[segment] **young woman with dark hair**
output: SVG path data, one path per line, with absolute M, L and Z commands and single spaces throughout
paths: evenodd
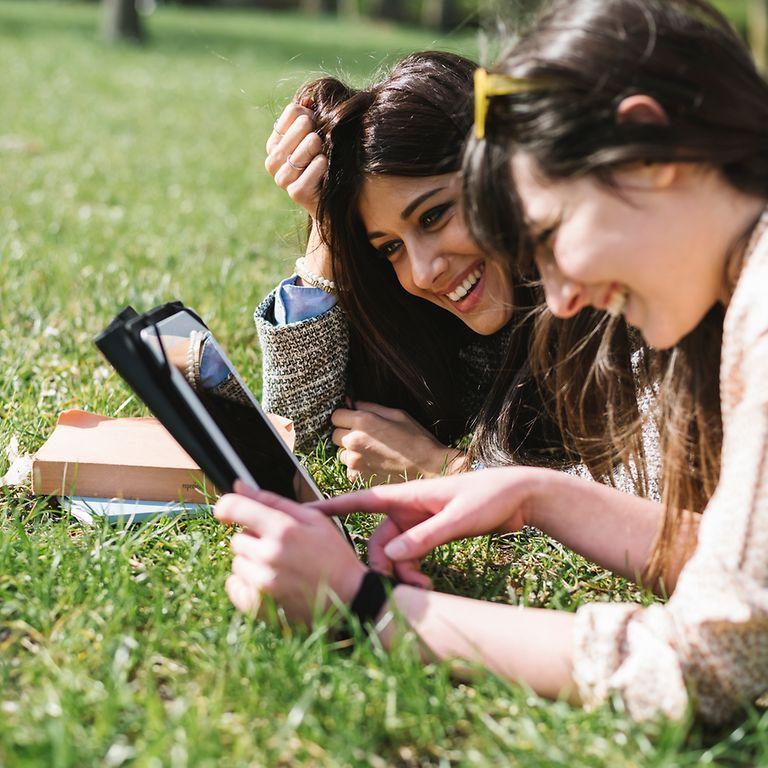
M 534 463 L 560 466 L 577 462 L 550 417 L 529 374 L 530 310 L 538 300 L 533 289 L 514 279 L 503 262 L 480 249 L 463 223 L 458 174 L 464 141 L 471 126 L 471 86 L 475 64 L 450 53 L 426 52 L 410 55 L 374 86 L 356 91 L 330 76 L 305 85 L 278 119 L 267 143 L 266 167 L 277 183 L 311 216 L 307 254 L 297 262 L 297 274 L 282 283 L 255 311 L 264 358 L 264 402 L 267 409 L 295 420 L 299 448 L 305 450 L 334 423 L 333 439 L 351 474 L 382 480 L 399 476 L 434 475 L 461 469 L 476 459 L 485 464 Z M 620 323 L 609 346 L 616 373 L 633 382 L 627 328 Z M 596 312 L 583 318 L 585 355 L 595 354 L 600 335 L 585 340 L 602 320 Z M 591 467 L 596 477 L 611 480 L 615 456 Z M 469 458 L 448 445 L 474 431 Z M 634 475 L 641 490 L 646 488 L 642 459 Z M 589 408 L 601 415 L 605 404 L 594 399 Z M 357 409 L 343 407 L 345 396 L 355 398 Z M 637 413 L 636 393 L 630 399 Z
M 619 694 L 633 717 L 684 716 L 689 709 L 707 721 L 721 722 L 768 691 L 768 319 L 768 88 L 740 39 L 719 13 L 702 0 L 556 0 L 502 59 L 491 80 L 478 76 L 476 141 L 469 150 L 467 187 L 480 222 L 476 230 L 497 244 L 505 243 L 524 269 L 535 259 L 551 312 L 566 321 L 587 306 L 625 316 L 662 355 L 660 391 L 669 421 L 664 425 L 665 499 L 661 504 L 544 468 L 514 467 L 372 489 L 310 506 L 298 506 L 268 495 L 227 496 L 218 504 L 218 517 L 248 526 L 232 541 L 236 556 L 227 589 L 237 607 L 253 612 L 262 593 L 273 595 L 294 620 L 308 622 L 331 590 L 365 617 L 380 609 L 382 643 L 396 643 L 397 632 L 383 619 L 391 602 L 422 640 L 428 657 L 470 659 L 551 697 L 565 693 L 592 706 Z M 582 606 L 575 614 L 493 605 L 398 584 L 389 597 L 343 545 L 324 514 L 360 511 L 386 513 L 387 525 L 374 543 L 370 564 L 382 571 L 405 561 L 411 569 L 432 547 L 457 538 L 534 525 L 608 568 L 633 578 L 653 571 L 652 585 L 672 593 L 667 604 L 647 606 L 610 602 Z M 320 536 L 329 556 L 313 563 L 307 555 Z M 691 352 L 697 346 L 716 368 L 708 372 Z M 719 367 L 721 414 L 711 400 Z M 578 383 L 591 380 L 581 369 Z
M 299 448 L 305 450 L 329 431 L 350 474 L 383 480 L 400 476 L 435 475 L 462 467 L 464 454 L 448 446 L 468 433 L 493 383 L 505 365 L 524 382 L 528 340 L 524 329 L 512 330 L 533 300 L 521 290 L 515 296 L 502 262 L 487 259 L 467 233 L 460 206 L 458 173 L 463 143 L 471 124 L 472 61 L 448 53 L 424 52 L 404 58 L 385 78 L 368 88 L 356 91 L 331 76 L 306 84 L 276 122 L 267 144 L 266 166 L 277 182 L 311 216 L 307 252 L 297 263 L 297 274 L 282 283 L 255 311 L 264 359 L 264 407 L 295 420 Z M 520 417 L 509 442 L 533 452 L 542 448 L 544 460 L 563 456 L 561 439 L 545 427 L 534 388 L 529 387 L 515 405 Z

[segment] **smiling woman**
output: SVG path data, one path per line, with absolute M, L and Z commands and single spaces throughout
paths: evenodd
M 296 274 L 286 280 L 257 308 L 256 321 L 264 356 L 264 401 L 269 410 L 295 419 L 299 449 L 309 450 L 319 435 L 331 433 L 350 476 L 383 481 L 458 470 L 466 466 L 465 455 L 449 446 L 479 425 L 493 423 L 497 414 L 479 415 L 496 381 L 505 376 L 504 396 L 514 427 L 505 434 L 506 459 L 562 463 L 567 457 L 560 438 L 527 375 L 528 326 L 519 322 L 534 301 L 530 289 L 514 285 L 501 261 L 487 257 L 470 236 L 464 222 L 458 171 L 465 137 L 471 125 L 472 62 L 448 53 L 426 52 L 406 57 L 387 77 L 364 91 L 355 91 L 332 77 L 307 84 L 279 117 L 267 144 L 266 170 L 311 217 L 307 253 L 297 264 Z

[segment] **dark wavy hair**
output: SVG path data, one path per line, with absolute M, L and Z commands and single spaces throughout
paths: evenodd
M 481 245 L 507 253 L 518 274 L 531 274 L 533 246 L 527 239 L 508 161 L 514 150 L 531 154 L 547 178 L 562 179 L 592 174 L 611 187 L 615 168 L 627 163 L 690 162 L 717 168 L 734 188 L 752 195 L 768 197 L 768 88 L 737 33 L 717 10 L 702 0 L 555 0 L 501 58 L 494 71 L 523 78 L 546 78 L 551 87 L 517 95 L 495 97 L 490 101 L 485 140 L 471 139 L 464 159 L 464 185 L 471 231 Z M 649 356 L 644 371 L 647 385 L 658 382 L 663 466 L 662 486 L 667 512 L 649 567 L 649 575 L 661 573 L 683 509 L 702 510 L 713 493 L 719 477 L 722 436 L 718 373 L 724 311 L 718 304 L 675 348 Z M 641 425 L 624 406 L 628 401 L 626 380 L 612 375 L 612 363 L 600 354 L 588 377 L 570 354 L 555 354 L 545 340 L 559 322 L 544 312 L 534 333 L 532 365 L 557 400 L 556 410 L 562 429 L 599 445 L 607 432 L 618 449 L 637 441 Z M 624 97 L 642 93 L 657 99 L 669 117 L 666 125 L 617 123 L 615 110 Z M 611 406 L 604 424 L 594 421 L 584 403 L 598 396 Z
M 502 461 L 545 461 L 563 453 L 562 440 L 530 380 L 527 363 L 531 326 L 521 319 L 535 302 L 529 289 L 522 285 L 513 286 L 515 312 L 509 326 L 499 332 L 504 338 L 479 336 L 449 312 L 402 290 L 391 264 L 377 256 L 366 235 L 358 205 L 364 178 L 369 175 L 420 177 L 459 172 L 465 140 L 472 123 L 472 79 L 476 64 L 464 57 L 442 52 L 423 52 L 408 56 L 380 81 L 359 91 L 330 76 L 307 84 L 296 94 L 296 100 L 314 105 L 317 132 L 323 137 L 329 162 L 327 175 L 321 187 L 317 218 L 322 237 L 331 252 L 333 277 L 351 326 L 352 338 L 348 379 L 353 396 L 405 409 L 444 442 L 453 442 L 478 425 L 477 405 L 472 405 L 460 353 L 470 342 L 479 346 L 507 344 L 506 362 L 498 375 L 491 406 L 485 408 L 480 419 L 487 432 L 500 408 L 513 415 L 501 440 L 505 448 L 496 458 Z

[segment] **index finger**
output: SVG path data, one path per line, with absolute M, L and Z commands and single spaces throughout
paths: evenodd
M 272 150 L 280 141 L 299 116 L 304 115 L 308 116 L 314 122 L 314 112 L 305 106 L 291 102 L 283 111 L 273 125 L 273 129 L 266 143 L 266 150 L 269 155 Z
M 370 412 L 383 418 L 390 421 L 402 421 L 405 414 L 402 410 L 381 405 L 377 403 L 358 400 L 354 403 L 357 410 Z
M 323 500 L 310 502 L 311 506 L 329 516 L 350 514 L 357 512 L 368 514 L 388 514 L 392 510 L 408 506 L 420 510 L 431 511 L 442 507 L 445 501 L 452 495 L 440 480 L 420 480 L 394 485 L 384 485 Z

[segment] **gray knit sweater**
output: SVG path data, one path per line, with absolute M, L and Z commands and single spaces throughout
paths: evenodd
M 274 292 L 255 309 L 254 318 L 262 351 L 263 383 L 262 403 L 265 410 L 293 420 L 296 433 L 296 450 L 300 452 L 311 450 L 319 437 L 327 437 L 331 430 L 330 416 L 335 409 L 343 405 L 346 391 L 349 350 L 349 330 L 345 314 L 338 304 L 323 314 L 300 322 L 279 326 L 274 324 Z M 497 374 L 503 364 L 509 335 L 502 332 L 489 337 L 482 337 L 460 351 L 463 401 L 469 413 L 478 412 Z

